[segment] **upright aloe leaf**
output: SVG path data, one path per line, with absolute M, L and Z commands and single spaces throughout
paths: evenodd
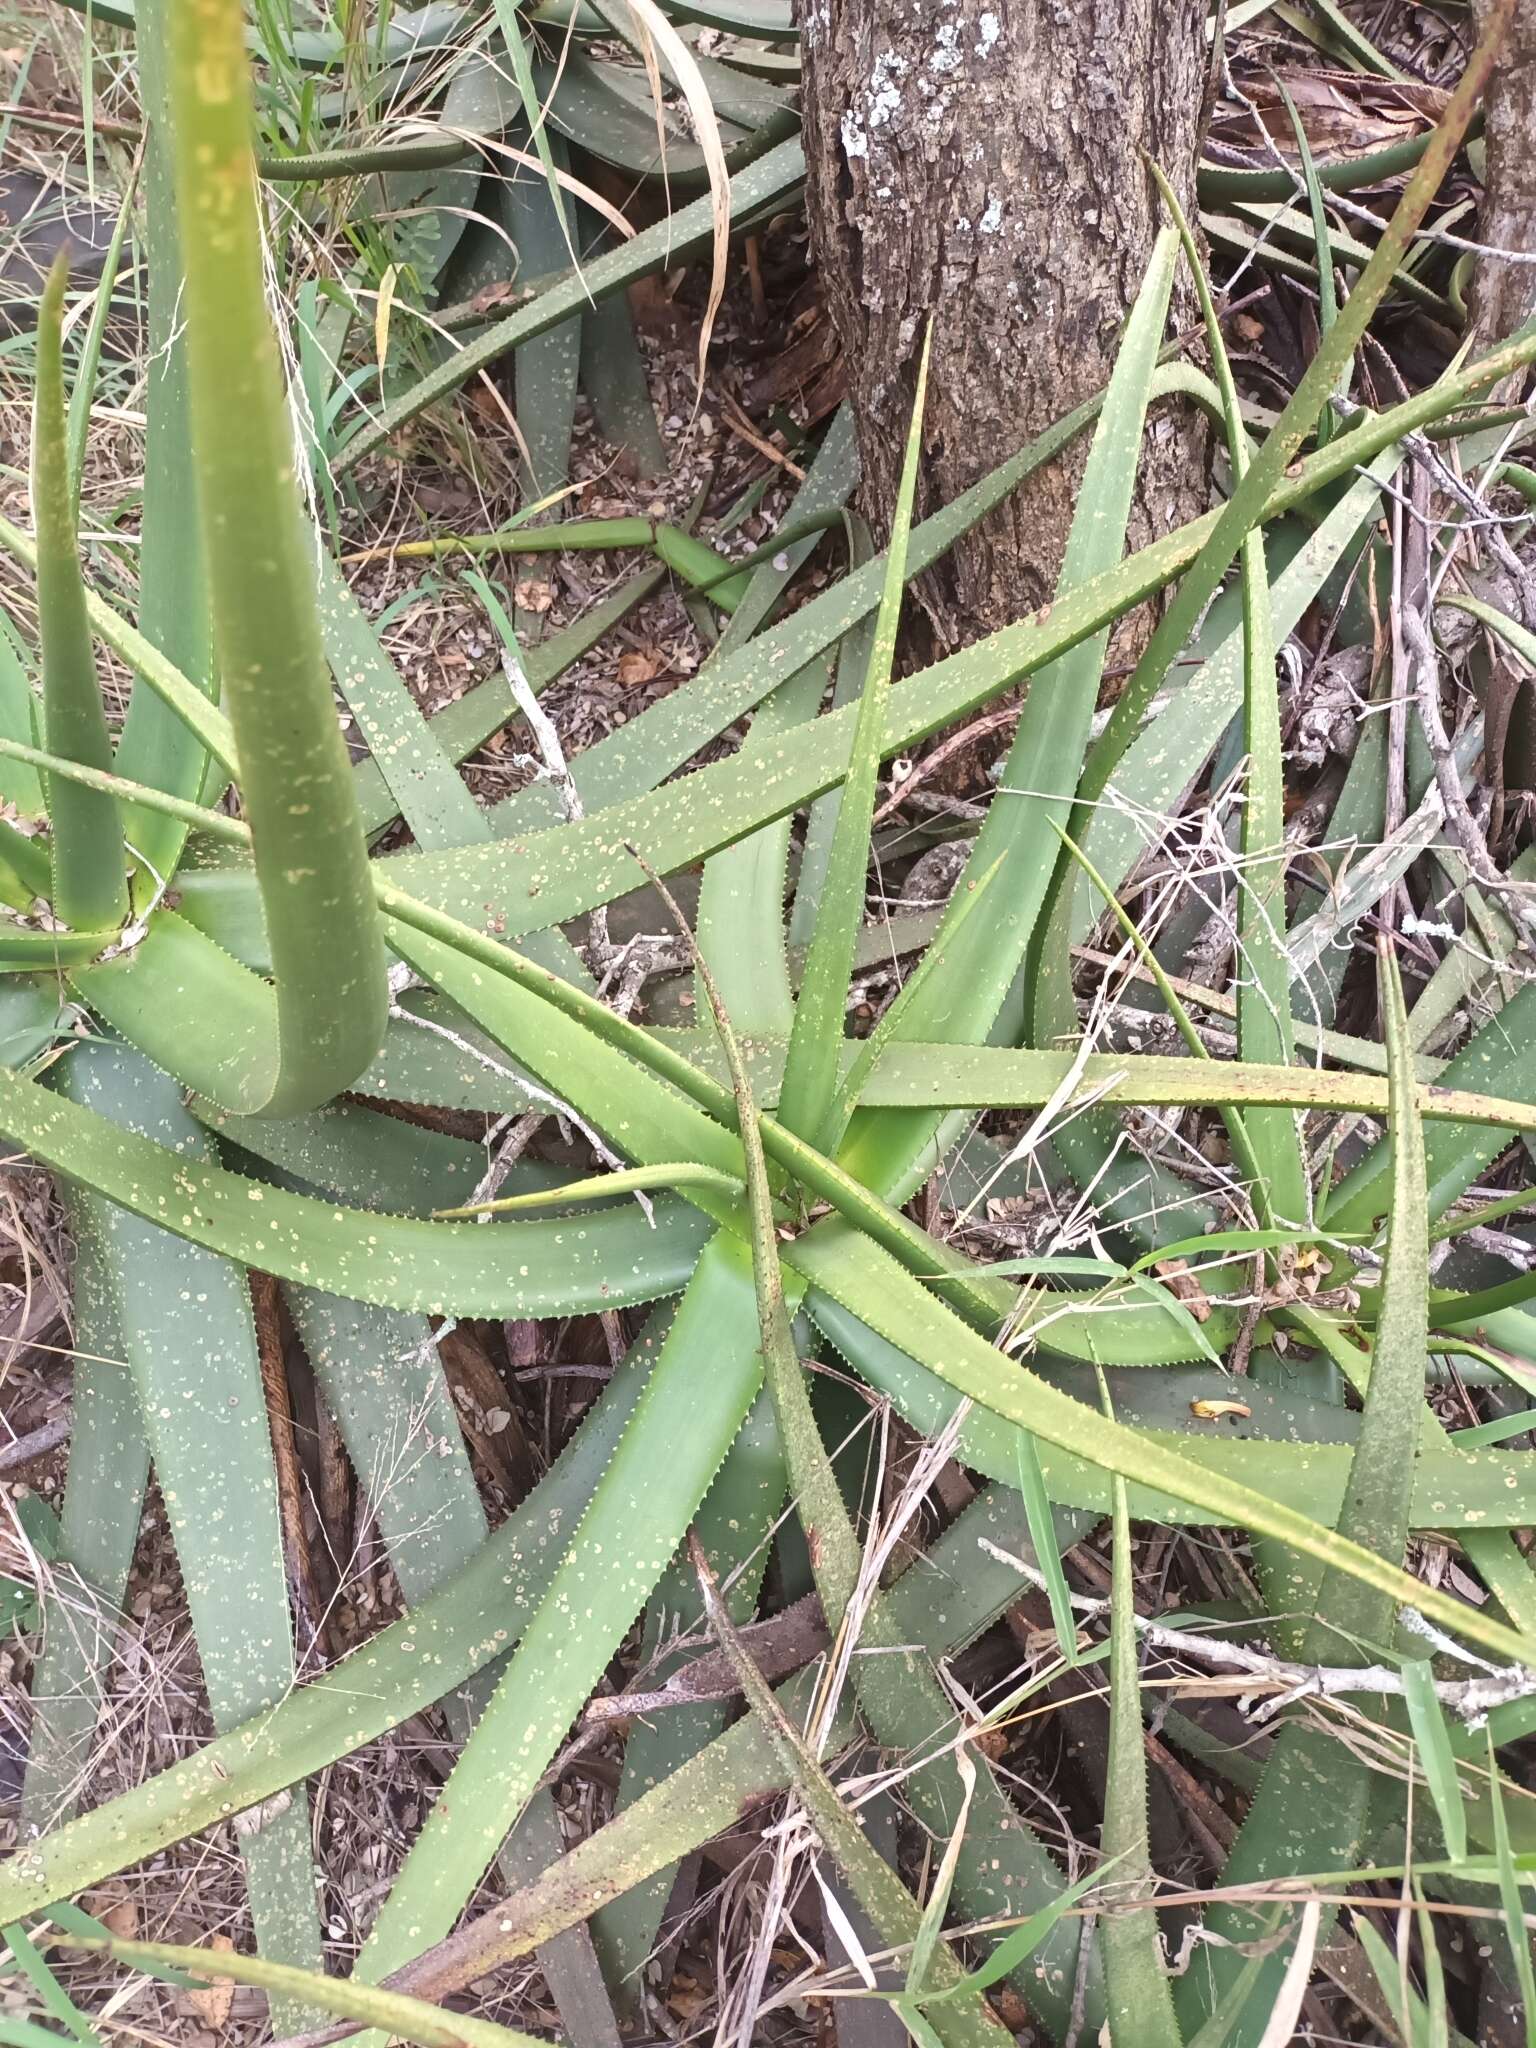
M 859 1573 L 858 1545 L 813 1415 L 794 1343 L 760 1124 L 741 1052 L 707 966 L 700 968 L 729 1066 L 743 1148 L 750 1227 L 752 1272 L 763 1364 L 825 1614 L 849 1627 Z M 761 1720 L 825 1848 L 831 1853 L 864 1913 L 887 1945 L 928 1947 L 932 1991 L 960 1993 L 961 1971 L 951 1952 L 924 1943 L 924 1920 L 898 1877 L 861 1833 L 804 1737 L 793 1726 L 744 1651 L 732 1639 L 716 1593 L 717 1622 L 751 1708 Z M 986 2004 L 963 1995 L 917 2035 L 951 2048 L 1004 2039 Z M 926 346 L 918 385 L 918 419 L 926 364 Z
M 1261 525 L 1245 532 L 1239 549 L 1243 619 L 1244 725 L 1248 770 L 1242 817 L 1239 934 L 1244 969 L 1238 980 L 1238 1041 L 1241 1060 L 1286 1065 L 1293 1060 L 1291 965 L 1285 949 L 1284 783 L 1276 678 L 1275 622 Z M 1245 1120 L 1258 1172 L 1251 1194 L 1264 1222 L 1303 1225 L 1309 1213 L 1306 1173 L 1296 1119 L 1281 1111 L 1249 1111 Z M 1215 380 L 1222 400 L 1233 485 L 1240 486 L 1249 464 L 1248 441 L 1219 320 L 1199 252 L 1175 194 L 1159 173 L 1158 181 L 1174 218 L 1196 283 Z
M 1395 962 L 1384 939 L 1380 946 L 1381 996 L 1390 1066 L 1393 1185 L 1382 1301 L 1365 1407 L 1337 1529 L 1340 1536 L 1397 1565 L 1406 1547 L 1419 1442 L 1428 1329 L 1427 1198 L 1423 1132 L 1416 1101 L 1407 1018 Z M 1329 1730 L 1306 1718 L 1284 1727 L 1222 1878 L 1226 1885 L 1269 1882 L 1294 1872 L 1350 1868 L 1358 1861 L 1371 1790 L 1371 1767 Z M 1332 1568 L 1326 1572 L 1303 1651 L 1304 1661 L 1335 1664 L 1367 1661 L 1359 1646 L 1391 1643 L 1397 1601 L 1384 1589 Z M 1219 2005 L 1244 1965 L 1239 1949 L 1208 1945 L 1184 1985 L 1179 2008 L 1187 2026 L 1197 2024 Z M 1288 1961 L 1282 1950 L 1267 1959 L 1230 2038 L 1234 2048 L 1254 2048 Z M 1209 1924 L 1229 1941 L 1254 1940 L 1258 1923 L 1249 1909 L 1218 1906 Z
M 856 935 L 862 921 L 870 834 L 888 693 L 906 577 L 906 559 L 916 487 L 931 334 L 929 329 L 920 355 L 909 436 L 893 519 L 885 578 L 815 930 L 795 1012 L 779 1102 L 779 1120 L 821 1152 L 832 1150 L 840 1133 L 832 1124 L 844 1037 L 844 1017 Z
M 111 768 L 111 745 L 96 676 L 76 542 L 73 499 L 68 468 L 62 352 L 62 310 L 68 275 L 67 253 L 61 253 L 47 280 L 38 312 L 36 393 L 33 424 L 32 492 L 37 544 L 37 583 L 43 674 L 43 730 L 48 751 L 102 770 Z M 120 809 L 112 796 L 52 777 L 48 790 L 51 831 L 53 908 L 57 919 L 79 931 L 105 931 L 121 924 L 129 909 Z
M 277 1043 L 232 1108 L 293 1115 L 348 1086 L 379 1049 L 388 1015 L 384 952 L 350 766 L 333 707 L 316 614 L 315 573 L 294 484 L 295 452 L 273 334 L 265 307 L 249 81 L 239 0 L 198 0 L 172 8 L 170 44 L 177 202 L 186 262 L 185 294 L 192 422 L 222 682 L 239 754 L 241 787 L 271 947 L 278 1012 Z
M 958 1042 L 983 1040 L 994 1027 L 1015 1043 L 1022 1034 L 1025 1004 L 1020 974 L 1059 849 L 1054 827 L 1066 822 L 1086 746 L 1109 636 L 1103 627 L 1055 659 L 1035 666 L 1023 714 L 1001 779 L 1003 788 L 1028 793 L 993 802 L 946 916 L 947 972 L 933 980 L 902 1021 L 903 1038 Z M 1155 247 L 1125 331 L 1093 440 L 1058 585 L 1055 611 L 1074 587 L 1114 571 L 1122 556 L 1135 472 L 1177 258 L 1177 241 L 1168 230 Z M 905 1189 L 933 1165 L 933 1118 L 865 1112 L 854 1116 L 839 1157 L 853 1175 L 886 1194 Z M 990 893 L 999 910 L 954 932 L 970 884 L 1002 861 L 1002 870 Z
M 144 171 L 147 346 L 144 499 L 141 527 L 139 626 L 144 636 L 194 684 L 216 697 L 205 553 L 199 526 L 193 443 L 188 404 L 187 339 L 181 314 L 182 268 L 171 155 L 168 100 L 167 0 L 140 0 L 137 52 L 139 87 L 147 118 Z M 153 690 L 136 682 L 117 748 L 117 772 L 191 800 L 202 796 L 207 754 L 196 734 Z M 146 895 L 175 871 L 186 833 L 184 823 L 143 806 L 128 806 L 124 819 L 129 842 L 148 870 Z

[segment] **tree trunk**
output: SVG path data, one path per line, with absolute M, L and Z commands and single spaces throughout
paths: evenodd
M 1485 101 L 1486 188 L 1480 223 L 1480 239 L 1486 246 L 1514 251 L 1528 260 L 1511 263 L 1486 254 L 1476 260 L 1472 298 L 1473 328 L 1480 348 L 1508 337 L 1536 311 L 1536 266 L 1528 259 L 1536 249 L 1536 5 L 1519 5 L 1491 77 Z M 1478 0 L 1475 13 L 1480 33 L 1486 25 L 1487 0 Z
M 935 314 L 922 485 L 927 506 L 947 501 L 1104 383 L 1160 221 L 1159 197 L 1138 152 L 1155 156 L 1190 210 L 1207 61 L 1202 0 L 800 0 L 810 218 L 824 296 L 844 354 L 864 470 L 864 509 L 884 534 L 901 465 L 923 323 Z M 1016 618 L 1052 595 L 1088 440 L 1035 477 L 967 539 L 920 592 L 940 643 L 954 646 Z M 1132 538 L 1140 541 L 1204 508 L 1206 433 L 1183 409 L 1156 419 L 1145 455 Z

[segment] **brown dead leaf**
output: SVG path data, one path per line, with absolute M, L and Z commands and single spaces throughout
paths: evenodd
M 1227 1418 L 1245 1419 L 1251 1417 L 1252 1409 L 1238 1400 L 1194 1399 L 1189 1404 L 1192 1415 L 1201 1420 L 1219 1420 Z
M 543 614 L 549 611 L 553 604 L 555 596 L 554 585 L 544 581 L 531 579 L 515 584 L 515 599 L 518 606 L 524 611 L 536 614 Z
M 137 1902 L 132 1898 L 106 1893 L 88 1895 L 85 1902 L 86 1908 L 113 1935 L 121 1939 L 131 1940 L 138 1938 L 140 1923 Z
M 1186 1260 L 1178 1258 L 1156 1262 L 1153 1270 L 1180 1302 L 1186 1307 L 1197 1322 L 1206 1322 L 1212 1313 L 1211 1304 L 1200 1280 L 1190 1269 Z
M 235 1989 L 233 1981 L 224 1979 L 184 1991 L 181 2001 L 186 2009 L 206 2027 L 221 2033 L 227 2025 Z M 210 1951 L 221 1953 L 233 1953 L 234 1942 L 226 1935 L 214 1934 L 207 1944 Z
M 627 687 L 635 687 L 647 683 L 657 675 L 662 665 L 659 654 L 654 650 L 635 650 L 626 651 L 618 660 L 616 671 L 618 682 Z
M 1343 71 L 1320 69 L 1282 73 L 1315 158 L 1325 162 L 1373 154 L 1436 125 L 1449 96 L 1442 89 L 1408 80 L 1391 80 Z M 1244 103 L 1224 102 L 1212 124 L 1212 140 L 1230 150 L 1248 155 L 1257 167 L 1272 167 L 1275 148 L 1291 163 L 1300 160 L 1288 113 L 1272 75 L 1262 72 L 1240 77 Z

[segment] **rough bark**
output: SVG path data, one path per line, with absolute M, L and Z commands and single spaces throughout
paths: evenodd
M 844 352 L 863 460 L 865 510 L 885 532 L 909 420 L 915 359 L 927 314 L 935 313 L 923 484 L 928 505 L 946 501 L 1104 383 L 1160 221 L 1157 194 L 1138 152 L 1155 155 L 1189 205 L 1206 73 L 1205 0 L 800 0 L 810 213 L 824 295 Z M 922 591 L 939 640 L 954 645 L 1017 617 L 1052 593 L 1087 442 L 1032 481 L 958 549 L 946 571 Z M 1152 427 L 1133 533 L 1143 539 L 1203 510 L 1206 436 L 1198 421 L 1168 412 Z
M 1480 240 L 1489 247 L 1518 252 L 1528 260 L 1513 263 L 1485 254 L 1476 260 L 1472 296 L 1474 331 L 1480 346 L 1488 346 L 1508 336 L 1536 311 L 1536 265 L 1529 260 L 1536 251 L 1536 6 L 1526 0 L 1518 7 L 1490 82 L 1485 104 L 1486 187 L 1480 222 Z M 1486 24 L 1488 0 L 1478 0 L 1475 11 L 1480 31 Z

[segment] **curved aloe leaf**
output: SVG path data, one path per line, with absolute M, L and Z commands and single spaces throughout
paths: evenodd
M 448 2013 L 399 1993 L 382 1991 L 350 1979 L 337 1979 L 318 1970 L 293 1967 L 262 1958 L 171 1943 L 65 1936 L 67 1946 L 99 1953 L 129 1964 L 176 1968 L 206 1982 L 231 1981 L 249 1984 L 267 1992 L 275 2010 L 302 2011 L 311 2008 L 383 2027 L 389 2038 L 420 2044 L 420 2048 L 542 2048 L 536 2037 L 471 2015 Z
M 374 1215 L 260 1184 L 214 1165 L 199 1165 L 9 1072 L 0 1073 L 0 1128 L 42 1163 L 148 1221 L 249 1266 L 351 1298 L 431 1313 L 535 1317 L 623 1306 L 676 1292 L 691 1274 L 708 1225 L 680 1206 L 658 1204 L 654 1229 L 637 1210 L 617 1210 L 572 1220 L 503 1223 L 492 1241 L 481 1226 Z
M 348 1085 L 379 1049 L 388 1010 L 384 952 L 347 754 L 336 721 L 321 649 L 314 594 L 315 574 L 294 488 L 294 446 L 263 289 L 249 82 L 241 12 L 234 0 L 171 9 L 171 92 L 177 201 L 186 266 L 185 296 L 191 415 L 221 678 L 240 754 L 240 779 L 271 946 L 279 1024 L 277 1039 L 225 1106 L 280 1115 L 307 1109 Z
M 844 1020 L 856 933 L 863 920 L 866 875 L 885 712 L 906 580 L 906 561 L 916 489 L 931 336 L 930 324 L 919 355 L 909 436 L 893 514 L 884 583 L 854 725 L 849 757 L 815 927 L 796 1005 L 779 1097 L 779 1121 L 820 1151 L 831 1152 L 841 1134 L 835 1116 L 838 1078 L 844 1044 Z

